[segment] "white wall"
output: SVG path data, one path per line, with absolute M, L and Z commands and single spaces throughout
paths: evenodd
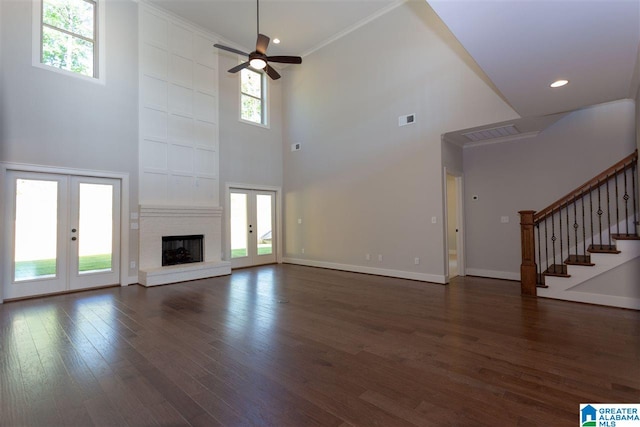
M 635 108 L 633 100 L 623 100 L 590 107 L 570 113 L 534 138 L 499 144 L 464 149 L 465 195 L 465 246 L 467 274 L 518 279 L 521 259 L 519 219 L 518 210 L 540 210 L 631 153 L 635 148 Z M 500 222 L 500 216 L 509 216 L 510 222 L 506 224 Z M 471 200 L 472 195 L 479 195 L 479 201 Z
M 52 166 L 126 173 L 130 175 L 130 206 L 137 207 L 137 172 L 138 168 L 137 149 L 137 4 L 130 1 L 109 1 L 106 5 L 106 85 L 101 85 L 32 66 L 32 2 L 21 0 L 3 0 L 0 26 L 2 74 L 0 78 L 1 107 L 0 128 L 0 161 L 26 163 Z M 134 261 L 137 253 L 137 233 L 131 232 L 129 253 Z M 135 275 L 135 270 L 130 270 L 130 276 Z M 122 226 L 129 226 L 125 219 Z
M 289 68 L 284 78 L 284 118 L 285 254 L 290 261 L 438 281 L 444 281 L 443 173 L 442 168 L 441 135 L 448 131 L 514 118 L 518 115 L 485 83 L 476 66 L 425 2 L 410 1 L 337 41 L 304 58 L 302 66 Z M 416 113 L 416 124 L 398 128 L 398 116 Z M 302 143 L 302 151 L 290 152 L 290 143 Z M 413 264 L 416 257 L 420 257 L 420 265 Z M 364 260 L 367 253 L 371 254 L 371 261 Z M 436 217 L 437 223 L 431 224 L 431 217 Z

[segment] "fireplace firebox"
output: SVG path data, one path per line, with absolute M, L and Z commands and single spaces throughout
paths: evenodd
M 167 266 L 199 262 L 203 262 L 203 243 L 204 235 L 188 235 L 184 236 L 162 236 L 162 266 Z

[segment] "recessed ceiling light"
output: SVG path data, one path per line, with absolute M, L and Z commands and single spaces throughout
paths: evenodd
M 274 44 L 278 44 L 280 43 L 280 39 L 276 38 L 274 38 L 273 41 Z
M 560 79 L 562 80 L 558 80 L 550 84 L 550 87 L 555 88 L 561 87 L 566 85 L 570 82 L 568 80 Z

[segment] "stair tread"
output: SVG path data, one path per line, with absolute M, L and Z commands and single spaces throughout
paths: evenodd
M 616 240 L 640 240 L 640 236 L 635 235 L 631 234 L 611 234 L 611 237 Z
M 616 249 L 618 248 L 614 245 L 601 245 L 597 244 L 595 245 L 590 245 L 587 250 L 588 252 L 593 253 L 603 253 L 618 254 L 622 252 Z
M 553 264 L 542 274 L 548 276 L 561 277 L 571 277 L 567 272 L 567 266 L 562 264 Z
M 595 266 L 595 264 L 591 262 L 590 256 L 588 255 L 569 255 L 569 256 L 564 262 L 565 264 L 570 265 L 591 266 Z

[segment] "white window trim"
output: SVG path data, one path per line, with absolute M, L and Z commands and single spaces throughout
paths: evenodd
M 269 80 L 267 74 L 262 70 L 256 70 L 250 67 L 250 70 L 257 72 L 261 74 L 263 83 L 262 87 L 264 93 L 262 94 L 264 111 L 264 119 L 265 123 L 258 123 L 243 119 L 242 116 L 242 81 L 241 72 L 238 72 L 238 102 L 239 100 L 238 109 L 239 122 L 263 128 L 270 129 L 270 115 L 269 113 L 270 109 Z
M 42 0 L 32 0 L 32 66 L 90 82 L 104 85 L 106 81 L 105 76 L 106 67 L 105 62 L 106 43 L 105 32 L 105 6 L 106 0 L 95 0 L 97 9 L 96 13 L 97 19 L 94 25 L 97 25 L 97 37 L 95 42 L 98 67 L 98 77 L 87 76 L 77 73 L 48 65 L 41 62 L 42 38 Z

